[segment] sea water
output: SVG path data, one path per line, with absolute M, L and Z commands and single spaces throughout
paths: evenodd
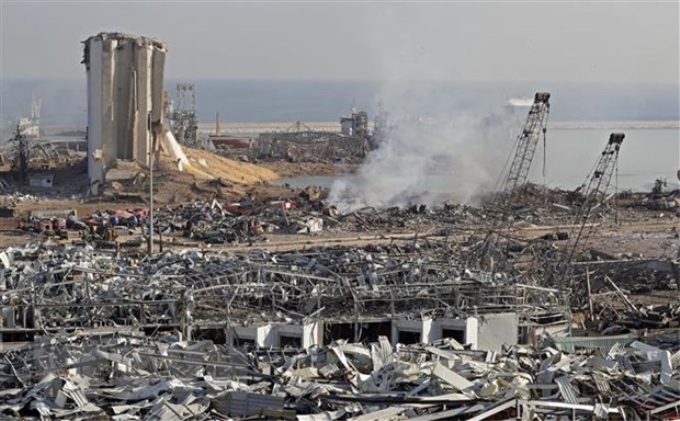
M 666 180 L 668 189 L 680 187 L 676 174 L 680 168 L 680 129 L 566 129 L 564 130 L 548 130 L 544 155 L 542 140 L 537 149 L 529 176 L 529 181 L 555 188 L 574 189 L 583 183 L 592 171 L 612 132 L 624 132 L 626 136 L 619 154 L 618 170 L 612 180 L 612 189 L 624 190 L 647 191 L 651 189 L 656 179 Z M 300 188 L 310 185 L 329 187 L 338 179 L 350 185 L 357 175 L 341 173 L 333 176 L 315 176 L 277 179 L 276 184 Z M 512 139 L 508 139 L 508 153 L 511 147 Z

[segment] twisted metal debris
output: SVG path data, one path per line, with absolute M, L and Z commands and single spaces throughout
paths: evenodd
M 377 316 L 389 314 L 393 317 L 425 312 L 448 317 L 489 312 L 514 311 L 528 315 L 566 313 L 562 292 L 524 285 L 503 273 L 472 272 L 452 260 L 449 243 L 444 242 L 424 242 L 407 245 L 370 246 L 364 249 L 339 247 L 277 253 L 254 249 L 244 255 L 187 250 L 161 253 L 152 257 L 116 257 L 116 253 L 104 253 L 88 246 L 78 247 L 61 245 L 47 246 L 35 244 L 23 249 L 10 249 L 3 255 L 6 267 L 0 276 L 3 293 L 3 327 L 53 331 L 65 328 L 96 328 L 106 326 L 128 326 L 163 329 L 175 328 L 185 332 L 204 323 L 234 318 L 243 323 L 272 320 L 287 322 L 300 321 L 317 312 L 332 315 L 335 319 Z
M 141 332 L 102 330 L 38 338 L 35 343 L 4 354 L 0 367 L 0 412 L 9 419 L 206 420 L 210 419 L 379 420 L 498 419 L 494 417 L 548 420 L 553 419 L 660 419 L 680 412 L 680 353 L 624 338 L 605 344 L 581 340 L 588 350 L 569 352 L 562 350 L 567 345 L 547 337 L 543 350 L 517 346 L 505 348 L 502 353 L 469 350 L 450 339 L 427 345 L 394 346 L 384 337 L 368 346 L 337 341 L 325 347 L 302 350 L 261 350 L 243 354 L 240 350 L 207 342 L 185 342 L 170 334 L 159 340 L 147 339 Z

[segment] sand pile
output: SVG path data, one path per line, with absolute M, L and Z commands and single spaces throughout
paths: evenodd
M 160 154 L 160 160 L 157 164 L 154 171 L 154 180 L 155 200 L 159 203 L 180 203 L 213 197 L 223 200 L 238 198 L 243 196 L 253 189 L 266 189 L 274 186 L 268 186 L 268 181 L 278 178 L 278 174 L 273 170 L 250 163 L 233 160 L 214 154 L 209 151 L 193 149 L 184 146 L 183 150 L 190 164 L 181 166 L 183 171 L 179 171 L 178 164 L 171 158 L 164 154 Z M 136 170 L 127 171 L 130 176 L 116 181 L 123 187 L 116 190 L 109 185 L 104 194 L 108 193 L 116 197 L 120 200 L 130 200 L 131 196 L 139 196 L 139 200 L 146 200 L 148 196 L 149 182 L 147 171 L 135 166 Z M 121 198 L 123 191 L 126 198 Z
M 278 179 L 278 174 L 272 170 L 250 163 L 232 160 L 212 153 L 208 151 L 193 149 L 184 147 L 184 151 L 191 165 L 183 170 L 187 173 L 194 175 L 198 179 L 221 179 L 229 183 L 251 184 Z

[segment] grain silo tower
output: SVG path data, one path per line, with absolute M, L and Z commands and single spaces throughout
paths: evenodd
M 115 168 L 118 160 L 134 161 L 147 167 L 150 161 L 150 152 L 159 145 L 163 122 L 163 85 L 165 57 L 167 50 L 163 42 L 155 39 L 118 33 L 101 33 L 85 40 L 83 62 L 87 70 L 88 118 L 88 174 L 92 183 L 104 181 L 106 172 L 111 168 Z

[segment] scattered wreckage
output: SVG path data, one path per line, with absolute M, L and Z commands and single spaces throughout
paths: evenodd
M 609 306 L 626 330 L 609 330 L 616 335 L 593 336 L 586 320 L 583 331 L 572 326 L 567 291 L 521 283 L 523 276 L 472 270 L 454 259 L 462 254 L 451 241 L 424 240 L 402 244 L 323 248 L 280 252 L 252 250 L 242 254 L 194 250 L 168 251 L 151 256 L 100 251 L 88 246 L 38 242 L 0 253 L 2 284 L 2 340 L 0 409 L 5 417 L 17 419 L 240 419 L 343 420 L 530 419 L 657 419 L 680 414 L 680 341 L 672 336 L 680 322 L 680 306 L 633 308 Z M 666 335 L 645 333 L 645 328 L 666 327 Z M 663 315 L 666 324 L 653 325 L 648 322 Z M 592 297 L 597 311 L 604 296 Z M 614 294 L 626 296 L 617 286 Z
M 113 234 L 123 228 L 144 235 L 145 209 L 100 212 L 80 219 L 73 213 L 36 215 L 36 221 L 53 220 L 53 227 L 96 232 L 98 248 L 83 239 L 68 244 L 44 239 L 0 252 L 1 325 L 0 412 L 8 419 L 138 419 L 189 420 L 228 419 L 352 420 L 619 419 L 667 419 L 680 416 L 680 304 L 636 306 L 627 295 L 644 288 L 673 290 L 680 272 L 675 260 L 624 258 L 585 248 L 566 263 L 569 270 L 548 284 L 549 263 L 561 257 L 555 242 L 568 242 L 575 236 L 566 230 L 519 239 L 510 230 L 539 222 L 567 226 L 579 209 L 562 194 L 538 189 L 508 210 L 458 205 L 378 209 L 366 208 L 343 214 L 320 201 L 320 191 L 310 187 L 294 198 L 263 202 L 248 199 L 226 205 L 215 201 L 161 208 L 154 214 L 157 234 L 193 240 L 194 248 L 170 248 L 153 256 L 140 253 L 141 238 L 122 241 Z M 408 241 L 383 242 L 364 246 L 307 247 L 303 250 L 279 251 L 206 248 L 203 244 L 251 241 L 272 233 L 322 234 L 331 231 L 422 232 Z M 502 241 L 490 244 L 481 234 L 489 230 L 489 220 L 503 219 Z M 493 261 L 492 271 L 478 266 L 481 254 Z M 595 217 L 605 221 L 611 209 L 605 202 Z
M 470 349 L 450 338 L 429 344 L 393 346 L 385 336 L 370 344 L 354 344 L 339 340 L 323 347 L 246 350 L 204 341 L 184 341 L 174 332 L 153 340 L 136 331 L 103 329 L 37 338 L 35 342 L 6 352 L 0 366 L 0 409 L 5 419 L 72 419 L 153 420 L 266 419 L 310 421 L 323 420 L 419 420 L 560 419 L 581 420 L 602 419 L 625 420 L 666 419 L 680 414 L 680 352 L 628 339 L 603 342 L 581 341 L 582 350 L 566 351 L 548 335 L 542 348 L 511 346 L 497 352 Z
M 154 232 L 170 242 L 186 245 L 185 241 L 212 244 L 250 243 L 268 240 L 271 235 L 306 234 L 323 237 L 360 232 L 390 234 L 419 231 L 424 235 L 449 236 L 474 230 L 483 233 L 493 228 L 493 221 L 501 221 L 503 225 L 517 229 L 538 225 L 547 226 L 563 226 L 571 224 L 580 210 L 579 193 L 544 188 L 530 184 L 521 188 L 521 200 L 502 208 L 493 204 L 478 206 L 451 204 L 430 207 L 416 204 L 404 207 L 394 206 L 380 209 L 369 207 L 344 212 L 324 202 L 325 190 L 312 186 L 298 190 L 290 196 L 265 200 L 253 197 L 245 197 L 237 202 L 200 201 L 158 208 L 154 215 Z M 36 211 L 22 221 L 17 228 L 63 239 L 69 238 L 67 231 L 82 231 L 94 226 L 119 227 L 121 233 L 148 237 L 148 208 L 135 208 L 99 211 L 79 218 L 72 210 Z M 589 222 L 594 224 L 648 217 L 637 213 L 636 208 L 668 209 L 653 207 L 650 203 L 676 200 L 671 197 L 653 198 L 621 192 L 619 199 L 609 195 L 589 216 Z M 568 233 L 556 232 L 554 240 L 563 241 Z

